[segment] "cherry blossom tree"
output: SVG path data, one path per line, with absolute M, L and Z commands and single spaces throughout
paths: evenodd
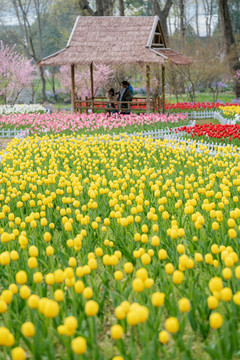
M 0 96 L 3 100 L 5 104 L 8 103 L 14 104 L 23 89 L 28 87 L 31 83 L 34 68 L 29 60 L 20 54 L 15 51 L 15 46 L 11 47 L 5 44 L 0 40 Z
M 107 86 L 111 82 L 113 75 L 113 70 L 109 66 L 105 65 L 94 65 L 93 75 L 94 79 L 94 95 L 95 97 L 100 90 L 105 91 Z M 82 67 L 76 69 L 75 78 L 76 95 L 84 99 L 91 96 L 91 92 L 90 77 L 89 67 Z M 69 93 L 71 92 L 71 81 L 70 66 L 64 65 L 60 67 L 60 71 L 59 80 L 63 90 Z

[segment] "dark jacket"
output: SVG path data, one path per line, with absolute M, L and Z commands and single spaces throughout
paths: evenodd
M 132 97 L 131 92 L 129 88 L 126 88 L 122 98 L 121 101 L 132 101 Z M 120 109 L 121 108 L 125 108 L 124 109 L 130 108 L 130 105 L 128 104 L 119 104 Z M 120 100 L 120 95 L 119 93 L 118 100 L 119 102 Z
M 129 86 L 128 87 L 131 93 L 132 99 L 133 97 L 133 88 L 131 84 L 129 82 Z

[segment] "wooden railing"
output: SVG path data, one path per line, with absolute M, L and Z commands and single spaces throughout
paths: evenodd
M 102 97 L 97 97 L 93 99 L 87 98 L 83 101 L 81 98 L 74 101 L 74 110 L 81 113 L 85 111 L 88 112 L 94 112 L 98 111 L 102 109 L 105 112 L 115 111 L 124 113 L 129 112 L 143 113 L 147 111 L 147 99 L 142 97 L 134 98 L 130 101 L 115 101 L 114 103 L 115 107 L 108 107 L 109 103 L 106 98 Z M 164 109 L 162 100 L 159 96 L 156 100 L 150 99 L 150 112 L 162 112 Z

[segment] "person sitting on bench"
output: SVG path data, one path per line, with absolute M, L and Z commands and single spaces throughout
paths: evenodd
M 120 102 L 130 102 L 132 101 L 132 97 L 131 92 L 128 86 L 128 82 L 126 81 L 122 81 L 122 85 L 121 89 L 119 93 L 118 100 Z M 119 104 L 119 109 L 121 110 L 121 114 L 130 114 L 130 111 L 131 105 L 126 103 L 121 103 L 123 104 Z M 126 108 L 126 112 L 125 110 Z
M 110 89 L 109 90 L 106 95 L 108 103 L 106 107 L 112 109 L 108 112 L 112 113 L 112 114 L 117 112 L 117 110 L 113 110 L 117 108 L 116 107 L 114 103 L 115 103 L 116 99 L 116 97 L 115 92 L 113 88 L 112 88 Z

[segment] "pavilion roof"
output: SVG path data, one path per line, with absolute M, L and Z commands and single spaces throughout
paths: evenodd
M 186 65 L 191 64 L 193 60 L 171 49 L 167 49 L 159 18 L 157 16 L 145 17 L 136 16 L 130 17 L 107 17 L 86 17 L 78 16 L 69 39 L 66 47 L 58 52 L 47 57 L 38 62 L 38 66 L 56 66 L 69 64 L 110 64 L 108 65 L 139 63 L 139 64 L 150 63 L 159 63 L 163 65 L 166 62 L 178 65 Z

